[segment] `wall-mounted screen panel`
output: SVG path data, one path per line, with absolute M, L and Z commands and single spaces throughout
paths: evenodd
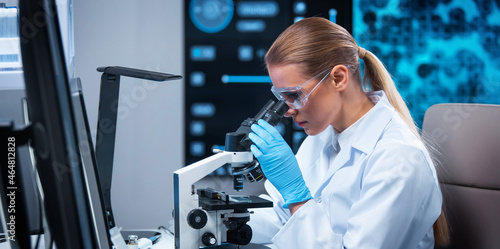
M 402 0 L 376 1 L 364 0 L 353 0 L 353 33 L 359 45 L 371 51 L 381 59 L 393 76 L 404 99 L 408 102 L 411 113 L 419 126 L 421 126 L 425 112 L 431 105 L 438 103 L 481 103 L 500 104 L 500 1 L 482 0 L 426 0 L 422 1 Z
M 246 118 L 255 116 L 268 100 L 275 98 L 270 91 L 271 83 L 265 68 L 263 57 L 277 36 L 290 25 L 304 17 L 321 16 L 329 19 L 351 30 L 352 16 L 352 1 L 324 1 L 260 0 L 256 1 L 246 0 L 241 1 L 223 0 L 185 0 L 185 7 L 185 153 L 186 165 L 200 160 L 213 154 L 212 149 L 224 145 L 225 134 L 236 130 Z M 305 135 L 299 127 L 294 127 L 291 120 L 285 119 L 278 128 L 295 151 Z M 220 174 L 226 174 L 222 168 Z

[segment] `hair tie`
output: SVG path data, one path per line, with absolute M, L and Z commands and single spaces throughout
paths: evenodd
M 366 54 L 366 49 L 363 48 L 358 46 L 358 47 L 357 51 L 360 59 L 364 59 L 364 58 Z

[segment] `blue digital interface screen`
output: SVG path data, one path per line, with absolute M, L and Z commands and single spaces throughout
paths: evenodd
M 298 1 L 290 0 L 255 1 L 211 0 L 185 0 L 185 9 L 185 148 L 187 164 L 200 160 L 213 154 L 211 149 L 224 146 L 225 133 L 235 131 L 246 118 L 253 117 L 268 100 L 274 98 L 270 92 L 270 81 L 263 62 L 263 56 L 277 36 L 292 23 L 304 17 L 321 16 L 339 24 L 351 32 L 359 45 L 374 53 L 386 65 L 418 126 L 422 125 L 425 112 L 431 105 L 439 103 L 477 103 L 500 104 L 500 0 L 425 0 L 421 1 L 407 0 Z M 293 150 L 297 150 L 305 134 L 289 120 L 285 120 L 279 129 Z
M 226 133 L 236 131 L 245 119 L 254 117 L 270 98 L 277 101 L 270 90 L 271 82 L 265 67 L 263 58 L 268 49 L 279 34 L 292 24 L 304 17 L 321 16 L 336 22 L 350 30 L 352 21 L 352 1 L 292 0 L 184 0 L 185 46 L 185 132 L 185 164 L 190 164 L 213 155 L 212 148 L 223 148 Z M 305 135 L 302 129 L 293 125 L 291 119 L 285 119 L 277 128 L 293 149 L 297 150 Z M 218 173 L 222 175 L 227 174 L 222 167 Z
M 484 0 L 389 0 L 383 1 L 353 0 L 353 34 L 358 44 L 377 55 L 393 76 L 401 95 L 407 101 L 411 114 L 421 128 L 425 112 L 431 105 L 439 103 L 477 103 L 500 104 L 500 0 Z

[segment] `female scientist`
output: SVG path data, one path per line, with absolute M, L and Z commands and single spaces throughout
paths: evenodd
M 290 108 L 286 115 L 292 118 L 308 135 L 295 155 L 276 129 L 262 120 L 252 126 L 251 140 L 255 143 L 250 149 L 260 163 L 267 180 L 265 186 L 274 203 L 273 210 L 257 210 L 250 223 L 254 231 L 254 242 L 261 243 L 270 240 L 279 248 L 405 248 L 434 248 L 434 244 L 446 243 L 448 237 L 446 222 L 442 213 L 442 197 L 433 162 L 419 135 L 418 131 L 406 105 L 396 88 L 391 76 L 374 54 L 358 46 L 351 35 L 343 28 L 323 18 L 315 17 L 305 19 L 292 25 L 279 36 L 266 54 L 265 61 L 273 86 L 271 90 L 278 98 L 286 101 Z M 361 80 L 359 65 L 359 58 L 365 62 L 365 80 Z

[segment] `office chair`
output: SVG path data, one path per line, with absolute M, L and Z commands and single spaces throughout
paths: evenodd
M 431 106 L 426 112 L 421 136 L 435 146 L 438 163 L 437 170 L 444 198 L 444 206 L 448 221 L 451 235 L 451 244 L 445 248 L 454 249 L 469 248 L 480 249 L 487 249 L 500 248 L 500 110 L 500 105 L 470 104 L 439 104 Z

